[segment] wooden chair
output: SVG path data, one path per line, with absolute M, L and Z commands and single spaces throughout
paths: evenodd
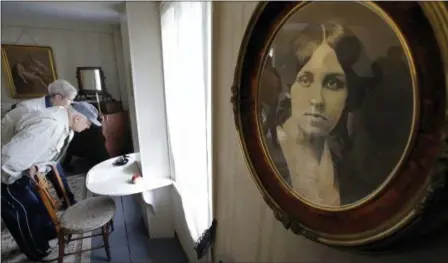
M 109 242 L 108 236 L 113 232 L 113 219 L 116 209 L 115 203 L 112 198 L 103 196 L 95 197 L 91 197 L 80 201 L 66 209 L 60 217 L 56 213 L 61 204 L 60 200 L 52 196 L 49 190 L 48 183 L 45 175 L 37 173 L 32 176 L 36 189 L 44 204 L 56 229 L 58 237 L 59 252 L 57 262 L 62 263 L 65 256 L 96 249 L 105 248 L 108 262 L 111 260 Z M 72 253 L 65 253 L 65 246 L 71 241 L 99 236 L 102 235 L 104 244 L 99 246 Z M 98 229 L 101 229 L 101 233 L 82 237 L 72 238 L 73 234 L 84 234 Z M 54 173 L 55 171 L 59 186 L 63 189 L 63 185 L 55 166 L 51 166 Z M 64 200 L 69 201 L 64 189 Z

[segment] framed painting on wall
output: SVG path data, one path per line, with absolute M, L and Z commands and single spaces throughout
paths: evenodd
M 369 251 L 392 251 L 431 243 L 418 239 L 423 236 L 448 232 L 448 132 L 446 114 L 447 105 L 448 31 L 448 7 L 445 3 L 427 2 L 304 2 L 287 1 L 283 2 L 263 2 L 258 5 L 248 25 L 241 45 L 232 88 L 232 100 L 236 126 L 247 163 L 256 184 L 277 218 L 287 228 L 314 241 L 343 249 Z
M 42 96 L 48 93 L 48 85 L 52 82 L 57 79 L 57 75 L 54 63 L 52 48 L 44 46 L 36 46 L 14 45 L 2 44 L 2 62 L 3 70 L 5 74 L 6 80 L 11 91 L 11 98 L 30 98 Z

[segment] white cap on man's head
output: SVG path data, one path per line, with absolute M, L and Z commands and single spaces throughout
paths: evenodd
M 66 80 L 59 79 L 54 81 L 48 86 L 48 93 L 51 95 L 60 95 L 65 98 L 69 98 L 74 99 L 77 95 L 78 92 L 76 88 Z
M 98 111 L 94 106 L 89 103 L 82 101 L 78 102 L 73 102 L 71 106 L 75 110 L 79 113 L 83 115 L 89 120 L 96 126 L 103 126 L 100 124 L 102 123 L 98 121 Z

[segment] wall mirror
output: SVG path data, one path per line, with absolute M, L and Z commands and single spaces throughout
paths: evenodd
M 104 110 L 108 111 L 107 106 L 106 109 L 100 104 L 110 101 L 114 101 L 110 93 L 107 91 L 105 83 L 105 77 L 103 71 L 101 67 L 77 67 L 76 75 L 77 77 L 79 90 L 78 95 L 75 100 L 80 101 L 85 101 L 94 104 L 96 104 L 100 112 Z
M 77 73 L 78 85 L 80 90 L 87 91 L 98 92 L 105 91 L 104 76 L 103 72 L 101 68 L 102 67 L 78 67 L 77 69 Z
M 262 2 L 257 7 L 246 30 L 239 53 L 232 90 L 232 100 L 236 126 L 251 173 L 265 200 L 285 227 L 314 241 L 341 248 L 360 250 L 385 250 L 409 247 L 417 235 L 439 232 L 448 224 L 448 187 L 444 185 L 446 165 L 446 83 L 445 74 L 448 70 L 448 15 L 447 4 L 440 2 L 273 2 Z

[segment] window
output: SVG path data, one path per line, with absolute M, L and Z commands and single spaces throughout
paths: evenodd
M 175 185 L 182 197 L 186 219 L 192 238 L 196 241 L 200 236 L 211 224 L 211 180 L 210 173 L 211 169 L 210 132 L 210 102 L 211 65 L 210 61 L 211 45 L 211 13 L 210 2 L 163 2 L 160 9 L 165 97 L 166 101 L 167 125 L 172 174 L 174 174 Z

